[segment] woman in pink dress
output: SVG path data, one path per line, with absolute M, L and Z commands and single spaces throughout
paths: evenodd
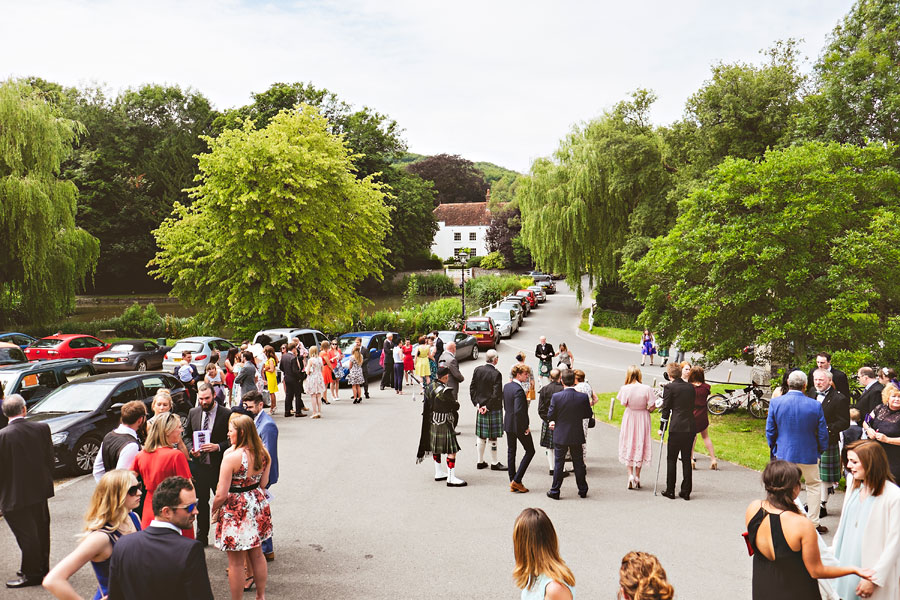
M 640 469 L 651 462 L 652 446 L 650 413 L 656 408 L 656 394 L 652 388 L 642 383 L 641 371 L 637 366 L 633 365 L 628 368 L 625 383 L 620 389 L 617 398 L 625 408 L 621 424 L 619 443 L 619 461 L 628 466 L 628 480 L 627 489 L 640 489 Z
M 412 385 L 412 380 L 411 380 L 415 367 L 415 363 L 413 355 L 413 348 L 410 340 L 406 339 L 402 347 L 403 357 L 404 375 L 405 385 Z

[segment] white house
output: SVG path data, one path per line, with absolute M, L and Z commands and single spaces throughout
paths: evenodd
M 443 260 L 457 255 L 461 249 L 466 249 L 470 256 L 483 256 L 488 254 L 486 235 L 490 225 L 491 217 L 487 201 L 478 203 L 451 203 L 441 204 L 434 209 L 434 214 L 439 226 L 439 230 L 435 235 L 431 251 Z

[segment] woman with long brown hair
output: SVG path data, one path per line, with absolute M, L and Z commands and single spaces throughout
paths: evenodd
M 526 508 L 518 516 L 514 525 L 513 538 L 514 552 L 516 564 L 513 575 L 516 586 L 522 590 L 521 600 L 573 600 L 574 596 L 575 579 L 573 573 L 559 554 L 558 541 L 554 526 L 544 511 L 538 508 Z
M 670 600 L 674 594 L 673 586 L 668 582 L 666 573 L 656 556 L 648 553 L 631 551 L 622 558 L 619 574 L 619 583 L 620 589 L 617 597 L 621 600 Z
M 712 387 L 705 380 L 705 374 L 702 367 L 694 366 L 690 370 L 686 381 L 695 386 L 695 400 L 693 414 L 695 425 L 695 429 L 702 438 L 710 456 L 710 470 L 719 470 L 712 442 L 709 433 L 709 423 L 707 401 Z M 696 469 L 696 460 L 694 456 L 694 449 L 692 445 L 691 456 L 692 469 Z
M 267 564 L 261 548 L 262 541 L 272 537 L 272 524 L 269 503 L 264 490 L 267 486 L 271 459 L 258 434 L 254 421 L 246 415 L 233 413 L 229 419 L 228 438 L 232 445 L 223 455 L 218 484 L 212 508 L 216 527 L 215 546 L 227 552 L 229 565 L 229 584 L 232 600 L 237 600 L 256 583 L 257 589 L 257 600 L 264 600 L 267 577 Z M 249 559 L 253 574 L 245 579 L 244 560 Z

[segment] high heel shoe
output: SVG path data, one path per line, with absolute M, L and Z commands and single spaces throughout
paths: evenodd
M 635 477 L 635 483 L 634 481 L 635 489 L 641 489 L 640 480 L 639 478 Z
M 692 458 L 691 461 L 692 469 L 694 470 L 698 469 L 697 468 L 696 460 Z
M 634 477 L 630 475 L 629 475 L 627 487 L 628 490 L 634 489 Z
M 713 460 L 710 465 L 710 469 L 713 470 L 718 470 L 718 465 L 717 460 Z

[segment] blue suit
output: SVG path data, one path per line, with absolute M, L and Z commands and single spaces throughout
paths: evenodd
M 583 496 L 587 494 L 586 470 L 582 446 L 585 442 L 583 420 L 592 417 L 589 395 L 568 387 L 551 397 L 547 420 L 554 423 L 553 436 L 553 445 L 555 453 L 554 475 L 550 493 L 555 496 L 559 495 L 564 473 L 564 463 L 567 452 L 571 454 L 578 491 Z
M 277 483 L 279 474 L 277 449 L 278 433 L 278 429 L 273 419 L 269 414 L 262 410 L 254 420 L 259 434 L 264 446 L 269 453 L 271 460 L 271 464 L 267 489 Z M 261 548 L 264 553 L 271 553 L 274 551 L 273 542 L 273 536 L 262 542 Z
M 769 409 L 766 427 L 766 438 L 774 456 L 779 459 L 795 463 L 808 465 L 817 464 L 820 456 L 828 447 L 829 442 L 828 431 L 822 405 L 816 400 L 808 397 L 798 390 L 790 390 L 786 394 L 772 400 Z

